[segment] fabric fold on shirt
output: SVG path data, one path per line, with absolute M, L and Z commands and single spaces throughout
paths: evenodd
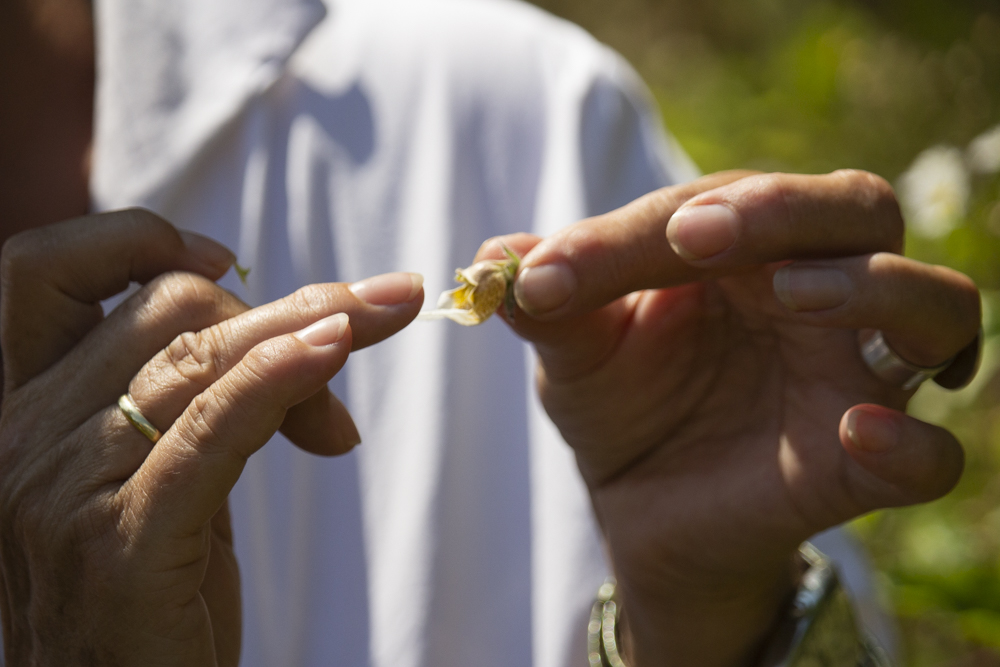
M 95 147 L 92 192 L 95 209 L 115 208 L 142 201 L 152 206 L 165 197 L 179 173 L 239 111 L 248 99 L 275 81 L 302 40 L 327 14 L 320 0 L 96 0 L 95 9 L 99 74 L 96 95 Z

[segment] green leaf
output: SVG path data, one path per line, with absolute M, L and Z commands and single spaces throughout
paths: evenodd
M 234 262 L 234 269 L 237 274 L 239 279 L 244 286 L 247 286 L 247 277 L 251 270 L 251 267 L 242 267 L 238 262 Z

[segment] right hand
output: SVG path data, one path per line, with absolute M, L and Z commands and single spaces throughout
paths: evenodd
M 0 429 L 0 593 L 7 663 L 13 665 L 237 665 L 240 639 L 239 585 L 225 500 L 249 457 L 280 428 L 297 446 L 321 454 L 343 453 L 361 441 L 348 412 L 325 387 L 353 350 L 381 341 L 411 322 L 423 302 L 420 276 L 393 273 L 356 284 L 311 285 L 279 301 L 252 310 L 212 282 L 230 268 L 233 254 L 204 237 L 181 232 L 146 211 L 99 214 L 14 236 L 3 248 L 0 320 L 5 380 Z M 116 401 L 126 391 L 164 436 L 154 445 L 125 419 Z M 99 302 L 123 290 L 133 280 L 146 285 L 104 319 Z
M 821 176 L 727 173 L 655 192 L 609 214 L 571 225 L 543 240 L 523 234 L 504 238 L 506 245 L 522 255 L 514 330 L 535 344 L 539 359 L 538 384 L 543 406 L 574 451 L 605 536 L 625 614 L 626 643 L 634 665 L 746 665 L 779 616 L 795 585 L 794 555 L 799 544 L 821 530 L 876 509 L 926 501 L 943 495 L 957 482 L 963 466 L 962 448 L 951 433 L 902 413 L 912 393 L 878 379 L 864 363 L 858 347 L 858 329 L 881 329 L 895 350 L 915 364 L 934 367 L 953 357 L 974 339 L 980 323 L 979 292 L 973 282 L 958 272 L 902 258 L 903 223 L 894 193 L 884 180 L 863 172 L 843 171 Z M 498 243 L 488 243 L 477 259 L 502 257 Z

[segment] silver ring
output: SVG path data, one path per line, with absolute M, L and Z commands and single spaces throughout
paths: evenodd
M 128 421 L 154 444 L 161 438 L 161 432 L 150 422 L 143 416 L 135 402 L 128 393 L 121 395 L 118 401 L 118 405 L 121 410 Z
M 911 363 L 902 358 L 887 344 L 881 331 L 863 330 L 859 335 L 862 357 L 869 368 L 876 376 L 891 385 L 899 387 L 906 391 L 915 389 L 926 380 L 933 379 L 940 385 L 949 389 L 956 389 L 967 385 L 975 376 L 978 366 L 982 343 L 982 328 L 976 339 L 953 357 L 942 364 L 934 367 L 922 367 Z

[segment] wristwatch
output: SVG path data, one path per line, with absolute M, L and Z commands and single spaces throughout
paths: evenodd
M 808 542 L 800 546 L 799 553 L 803 566 L 803 572 L 791 606 L 769 639 L 758 663 L 758 667 L 891 667 L 890 661 L 877 642 L 858 627 L 851 604 L 829 559 Z M 620 650 L 621 645 L 619 620 L 621 607 L 616 597 L 616 581 L 610 577 L 600 588 L 592 610 L 588 627 L 587 650 L 589 667 L 629 667 Z

